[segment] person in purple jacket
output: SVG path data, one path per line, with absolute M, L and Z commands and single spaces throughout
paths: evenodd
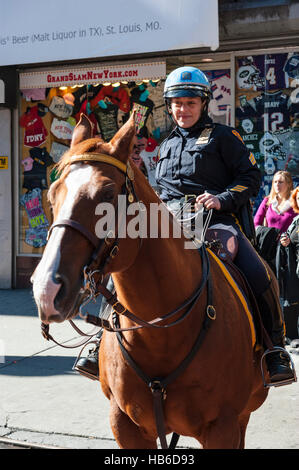
M 255 227 L 265 225 L 269 227 L 273 227 L 278 229 L 282 235 L 288 228 L 296 214 L 291 206 L 290 198 L 293 188 L 293 181 L 290 173 L 286 171 L 277 171 L 273 177 L 271 190 L 269 196 L 264 198 L 258 209 L 254 218 L 254 223 Z

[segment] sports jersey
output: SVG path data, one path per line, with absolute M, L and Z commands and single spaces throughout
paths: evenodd
M 294 79 L 295 78 L 299 78 L 299 52 L 295 52 L 289 54 L 283 69 L 287 76 Z
M 267 90 L 275 90 L 285 88 L 288 86 L 286 82 L 283 67 L 287 58 L 287 53 L 283 53 L 281 54 L 270 54 L 251 56 L 244 57 L 237 60 L 238 66 L 239 68 L 237 72 L 237 84 L 240 89 L 245 88 L 256 90 L 266 89 Z
M 236 109 L 236 117 L 241 120 L 247 118 L 252 118 L 255 130 L 260 131 L 268 131 L 273 132 L 290 127 L 291 123 L 291 116 L 299 111 L 299 103 L 294 102 L 287 94 L 282 91 L 278 91 L 273 93 L 264 92 L 252 99 L 246 102 L 243 106 Z
M 42 112 L 40 110 L 38 105 L 29 108 L 28 107 L 26 111 L 20 118 L 20 126 L 25 128 L 24 139 L 24 145 L 28 147 L 37 147 L 43 144 L 47 137 L 48 133 L 40 115 Z

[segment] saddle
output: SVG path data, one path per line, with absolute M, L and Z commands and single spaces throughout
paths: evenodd
M 217 229 L 209 228 L 206 233 L 205 238 L 208 246 L 213 252 L 223 263 L 236 283 L 246 299 L 253 318 L 254 325 L 256 332 L 257 344 L 262 345 L 264 342 L 264 333 L 265 335 L 264 327 L 258 305 L 254 294 L 244 274 L 234 263 L 234 261 L 238 252 L 238 241 L 236 236 L 231 231 L 223 229 Z

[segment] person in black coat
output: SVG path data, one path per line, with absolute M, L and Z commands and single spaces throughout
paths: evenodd
M 294 211 L 298 214 L 293 220 L 286 233 L 282 234 L 277 252 L 276 261 L 276 265 L 277 275 L 280 287 L 286 330 L 286 336 L 291 342 L 291 346 L 299 347 L 299 327 L 298 323 L 299 311 L 299 186 L 292 192 L 291 199 L 291 203 Z

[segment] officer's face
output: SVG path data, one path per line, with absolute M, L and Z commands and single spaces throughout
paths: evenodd
M 189 128 L 193 126 L 199 119 L 202 113 L 205 104 L 200 97 L 184 97 L 180 98 L 171 98 L 171 107 L 172 115 L 177 125 L 183 128 Z

